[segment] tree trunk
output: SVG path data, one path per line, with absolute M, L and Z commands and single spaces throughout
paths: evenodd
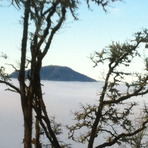
M 31 137 L 32 133 L 31 135 L 32 126 L 31 125 L 30 127 L 31 123 L 29 115 L 30 114 L 26 115 L 26 117 L 24 117 L 24 122 L 25 120 L 24 125 L 24 148 L 32 148 L 32 135 Z
M 40 141 L 41 130 L 40 127 L 38 119 L 36 119 L 36 126 L 35 124 L 36 128 L 35 126 L 36 131 L 36 135 L 34 136 L 36 136 L 35 143 L 35 148 L 41 148 L 42 147 Z
M 30 100 L 29 99 L 27 104 L 27 101 L 25 106 L 24 104 L 25 107 L 23 107 L 24 123 L 24 148 L 32 148 L 32 103 L 31 105 L 32 101 Z
M 23 33 L 21 49 L 21 61 L 19 75 L 19 79 L 18 77 L 20 87 L 21 101 L 22 108 L 24 120 L 24 141 L 23 139 L 24 144 L 24 148 L 32 148 L 32 141 L 31 143 L 32 137 L 32 98 L 27 94 L 25 82 L 25 71 L 26 55 L 28 35 L 28 26 L 29 22 L 30 4 L 30 0 L 27 0 L 24 4 L 25 9 L 24 12 L 23 32 Z

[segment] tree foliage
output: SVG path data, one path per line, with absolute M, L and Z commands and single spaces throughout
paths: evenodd
M 122 44 L 113 42 L 113 43 L 104 49 L 100 52 L 96 52 L 91 58 L 95 65 L 99 67 L 100 64 L 107 64 L 106 70 L 106 74 L 104 76 L 104 84 L 101 89 L 99 93 L 99 97 L 98 102 L 94 105 L 81 105 L 82 110 L 74 113 L 75 118 L 76 122 L 73 126 L 68 127 L 70 131 L 69 133 L 69 137 L 76 141 L 83 143 L 84 142 L 88 142 L 88 148 L 92 148 L 96 140 L 98 144 L 95 148 L 100 148 L 113 145 L 116 143 L 120 144 L 128 137 L 132 137 L 132 136 L 142 132 L 146 127 L 148 123 L 148 117 L 147 106 L 145 106 L 143 121 L 138 127 L 134 127 L 134 121 L 132 120 L 133 108 L 137 106 L 137 102 L 129 101 L 134 97 L 143 96 L 148 93 L 148 81 L 147 60 L 145 60 L 145 69 L 143 69 L 143 73 L 135 72 L 127 72 L 127 68 L 129 68 L 135 58 L 141 56 L 140 51 L 141 49 L 139 48 L 141 44 L 146 47 L 148 40 L 148 30 L 144 30 L 135 34 L 135 39 L 129 42 L 126 42 Z M 106 140 L 104 141 L 97 139 L 104 135 Z M 80 132 L 81 129 L 86 129 L 78 136 L 76 131 Z M 131 82 L 127 80 L 128 77 L 135 79 Z
M 31 148 L 33 144 L 38 148 L 42 147 L 40 139 L 42 132 L 45 134 L 49 141 L 49 143 L 52 147 L 57 148 L 67 147 L 69 146 L 60 142 L 56 136 L 61 132 L 58 124 L 53 124 L 53 120 L 48 115 L 45 104 L 44 102 L 40 77 L 40 70 L 42 66 L 42 62 L 50 48 L 53 39 L 68 17 L 68 12 L 72 15 L 74 19 L 78 19 L 76 14 L 76 10 L 79 9 L 80 1 L 78 0 L 12 0 L 12 4 L 17 6 L 24 11 L 23 22 L 23 28 L 21 48 L 20 68 L 18 69 L 19 75 L 18 79 L 19 87 L 14 86 L 9 80 L 5 74 L 3 66 L 0 69 L 0 83 L 3 83 L 9 86 L 11 90 L 17 92 L 20 96 L 24 122 L 24 148 Z M 148 68 L 148 60 L 145 58 L 145 72 L 142 74 L 137 73 L 131 74 L 130 72 L 120 71 L 120 67 L 129 67 L 131 62 L 136 56 L 140 56 L 140 54 L 137 50 L 140 44 L 144 44 L 147 48 L 148 36 L 148 31 L 145 30 L 136 34 L 135 39 L 131 42 L 134 44 L 128 43 L 121 44 L 117 43 L 114 43 L 107 48 L 102 50 L 102 52 L 96 52 L 92 59 L 96 66 L 99 64 L 107 63 L 108 64 L 105 82 L 99 97 L 98 103 L 92 106 L 90 105 L 82 105 L 82 111 L 75 113 L 76 124 L 69 128 L 71 138 L 80 142 L 88 141 L 88 148 L 92 148 L 95 141 L 100 134 L 101 133 L 107 133 L 107 140 L 103 143 L 95 147 L 101 147 L 110 146 L 116 143 L 120 143 L 125 136 L 132 136 L 144 130 L 148 121 L 147 116 L 139 128 L 133 129 L 129 131 L 129 128 L 133 126 L 132 122 L 130 119 L 131 110 L 137 104 L 133 102 L 131 103 L 124 102 L 127 100 L 135 96 L 140 96 L 144 95 L 148 92 L 147 85 L 148 76 L 147 72 Z M 92 2 L 101 7 L 106 11 L 110 3 L 118 1 L 119 0 L 85 0 L 86 5 L 90 7 Z M 86 128 L 87 133 L 83 133 L 80 137 L 75 138 L 75 132 L 83 128 Z M 135 80 L 134 82 L 130 83 L 124 81 L 125 77 L 133 75 Z M 121 92 L 118 87 L 121 82 L 125 84 L 126 87 L 125 92 Z M 35 136 L 32 130 L 34 118 L 35 120 Z M 25 69 L 30 69 L 26 79 L 25 73 Z M 124 112 L 118 108 L 124 104 Z M 118 131 L 117 127 L 123 128 L 123 132 Z M 27 54 L 29 50 L 30 55 Z
M 128 137 L 124 138 L 125 142 L 131 146 L 131 148 L 146 148 L 148 147 L 148 143 L 147 139 L 148 135 L 148 127 L 146 128 L 140 132 L 133 136 L 132 137 Z M 145 119 L 145 110 L 143 115 L 143 113 L 140 113 L 135 119 L 135 126 L 130 128 L 132 128 L 132 130 L 136 130 L 136 128 L 139 128 L 144 121 Z M 146 106 L 145 108 L 147 108 Z

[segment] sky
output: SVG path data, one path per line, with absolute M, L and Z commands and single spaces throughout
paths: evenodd
M 113 41 L 118 41 L 123 42 L 133 38 L 134 33 L 138 32 L 145 28 L 148 28 L 148 17 L 147 13 L 148 7 L 148 0 L 124 0 L 124 2 L 117 2 L 112 4 L 108 7 L 108 11 L 106 14 L 100 6 L 99 8 L 92 4 L 91 10 L 88 10 L 86 6 L 80 4 L 80 8 L 77 12 L 79 20 L 75 22 L 70 16 L 56 35 L 53 41 L 50 49 L 46 57 L 43 62 L 43 66 L 46 65 L 56 65 L 67 66 L 79 72 L 98 80 L 99 78 L 99 68 L 93 68 L 94 64 L 90 59 L 90 55 L 94 53 L 94 51 L 99 51 L 110 44 Z M 20 17 L 23 15 L 21 11 L 7 5 L 3 6 L 0 6 L 0 21 L 1 19 L 0 28 L 0 53 L 7 53 L 8 57 L 7 61 L 1 58 L 0 59 L 1 65 L 6 64 L 12 63 L 18 65 L 20 58 L 20 47 L 22 31 L 22 26 L 20 22 Z M 14 70 L 11 66 L 5 65 L 7 69 L 5 70 L 10 73 Z

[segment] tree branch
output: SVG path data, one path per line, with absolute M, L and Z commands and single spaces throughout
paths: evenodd
M 20 94 L 21 94 L 20 90 L 12 84 L 8 82 L 0 80 L 0 83 L 6 84 L 7 85 L 13 89 Z
M 142 125 L 142 127 L 138 129 L 133 132 L 129 133 L 122 133 L 114 138 L 111 142 L 107 142 L 98 146 L 94 147 L 97 148 L 102 148 L 107 146 L 111 146 L 116 143 L 117 143 L 117 141 L 123 137 L 126 137 L 135 135 L 140 132 L 146 128 L 146 123 L 147 125 L 148 121 L 147 119 Z

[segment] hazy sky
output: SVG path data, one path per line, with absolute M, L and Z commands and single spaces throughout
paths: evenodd
M 77 13 L 78 13 L 79 20 L 75 21 L 72 19 L 68 19 L 65 23 L 60 31 L 56 35 L 54 39 L 50 50 L 43 63 L 43 65 L 57 65 L 68 66 L 75 70 L 87 75 L 93 78 L 97 79 L 99 78 L 98 73 L 99 72 L 97 68 L 92 68 L 93 64 L 89 57 L 94 51 L 99 51 L 104 47 L 108 45 L 113 41 L 124 41 L 132 38 L 134 33 L 140 31 L 144 28 L 148 28 L 148 0 L 124 0 L 124 2 L 118 2 L 111 5 L 108 9 L 108 13 L 106 13 L 100 8 L 92 6 L 93 11 L 89 10 L 81 4 L 80 9 Z M 18 63 L 20 54 L 20 47 L 22 28 L 20 21 L 21 12 L 11 7 L 4 6 L 6 7 L 0 7 L 0 52 L 8 54 L 8 61 L 5 61 L 5 63 Z M 0 63 L 4 63 L 4 59 L 0 59 Z M 12 68 L 8 67 L 7 71 L 12 71 Z

